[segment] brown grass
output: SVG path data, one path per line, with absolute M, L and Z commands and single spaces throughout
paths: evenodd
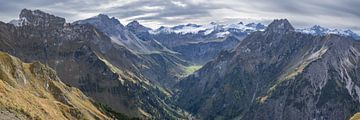
M 79 90 L 75 88 L 69 87 L 62 83 L 56 75 L 55 71 L 39 63 L 22 63 L 20 60 L 5 53 L 0 52 L 0 106 L 9 109 L 14 110 L 26 115 L 32 119 L 40 119 L 47 120 L 54 119 L 58 120 L 75 119 L 93 120 L 94 119 L 110 119 L 96 108 L 88 98 Z
M 353 116 L 349 119 L 351 120 L 360 120 L 360 112 L 358 113 L 357 113 Z

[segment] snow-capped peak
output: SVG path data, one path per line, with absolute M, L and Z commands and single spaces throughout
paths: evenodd
M 331 29 L 322 27 L 318 25 L 314 25 L 313 27 L 307 28 L 297 29 L 298 33 L 299 32 L 310 34 L 317 35 L 336 34 L 346 36 L 352 37 L 353 38 L 357 40 L 360 40 L 360 36 L 352 31 L 348 29 Z
M 216 36 L 220 37 L 224 37 L 224 35 L 228 35 L 229 34 L 231 30 L 237 30 L 237 32 L 242 32 L 259 31 L 263 31 L 265 28 L 265 26 L 260 23 L 256 24 L 254 23 L 245 25 L 241 22 L 233 24 L 220 24 L 213 22 L 211 22 L 211 23 L 203 25 L 192 24 L 180 25 L 172 27 L 161 27 L 155 30 L 150 30 L 149 32 L 152 34 L 161 34 L 159 33 L 168 34 L 174 33 L 177 34 L 184 34 L 182 35 L 189 34 L 197 34 L 208 35 L 212 33 L 216 34 Z
M 196 34 L 200 31 L 205 31 L 203 30 L 211 29 L 211 27 L 209 26 L 200 25 L 192 24 L 188 24 L 186 25 L 180 25 L 172 27 L 165 27 L 163 26 L 158 29 L 154 30 L 150 30 L 150 33 L 152 34 L 169 33 L 184 34 L 193 33 L 191 34 Z
M 330 31 L 329 30 L 328 28 L 324 28 L 318 25 L 314 25 L 313 27 L 309 28 L 297 29 L 297 31 L 305 33 L 310 34 L 322 35 Z

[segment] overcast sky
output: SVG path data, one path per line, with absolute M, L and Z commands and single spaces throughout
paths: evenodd
M 141 23 L 152 28 L 156 28 L 162 25 L 167 26 L 178 24 L 190 23 L 205 24 L 212 22 L 231 22 L 236 23 L 242 21 L 246 23 L 251 22 L 260 22 L 267 24 L 277 18 L 287 18 L 296 27 L 303 27 L 315 25 L 315 24 L 327 27 L 334 28 L 351 29 L 360 34 L 360 0 L 100 0 L 15 0 L 0 0 L 0 20 L 6 22 L 17 18 L 20 11 L 24 8 L 33 9 L 37 9 L 66 18 L 68 23 L 76 20 L 83 19 L 102 13 L 118 18 L 124 25 L 133 20 L 137 20 Z

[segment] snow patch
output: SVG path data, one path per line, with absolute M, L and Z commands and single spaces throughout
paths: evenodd
M 20 26 L 27 25 L 28 24 L 28 20 L 24 17 L 21 17 L 23 18 L 11 20 L 9 23 L 10 24 L 12 24 L 17 27 L 22 27 Z
M 171 27 L 162 27 L 158 29 L 154 30 L 149 30 L 149 33 L 152 34 L 168 33 L 185 34 L 198 34 L 199 32 L 203 32 L 204 35 L 208 35 L 214 32 L 226 32 L 230 30 L 231 29 L 235 29 L 241 32 L 250 31 L 258 31 L 256 30 L 262 31 L 266 29 L 259 29 L 255 28 L 258 26 L 248 26 L 238 23 L 240 24 L 221 24 L 213 23 L 212 21 L 212 23 L 204 25 L 193 25 L 195 24 L 182 25 Z
M 331 29 L 322 27 L 318 25 L 316 25 L 310 28 L 308 28 L 296 29 L 297 32 L 300 32 L 308 34 L 318 35 L 335 34 L 345 36 L 349 36 L 354 38 L 355 39 L 360 39 L 360 36 L 352 31 L 347 29 L 348 30 L 342 29 Z
M 219 38 L 223 38 L 230 34 L 230 32 L 226 31 L 224 32 L 220 32 L 216 34 L 216 37 Z
M 204 35 L 212 34 L 211 33 L 215 30 L 213 29 L 208 29 L 210 30 L 206 30 L 204 33 Z

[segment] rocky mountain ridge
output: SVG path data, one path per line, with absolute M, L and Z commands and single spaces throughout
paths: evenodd
M 113 17 L 111 18 L 106 15 L 100 14 L 100 15 L 83 20 L 79 20 L 71 24 L 88 24 L 92 25 L 102 32 L 109 36 L 114 44 L 118 44 L 127 48 L 135 55 L 144 62 L 145 66 L 137 66 L 140 74 L 141 73 L 150 80 L 155 83 L 159 85 L 167 86 L 171 86 L 176 83 L 179 77 L 185 74 L 185 70 L 187 66 L 190 66 L 190 63 L 178 57 L 178 53 L 170 50 L 154 39 L 142 39 L 141 32 L 147 31 L 147 28 L 133 21 L 133 25 L 129 24 L 125 27 L 116 19 Z M 134 62 L 133 64 L 138 64 Z
M 196 34 L 205 35 L 205 36 L 210 34 L 213 32 L 215 33 L 215 37 L 220 38 L 227 36 L 231 33 L 234 34 L 239 34 L 240 32 L 244 32 L 246 34 L 250 34 L 251 32 L 258 31 L 263 31 L 265 30 L 267 26 L 262 24 L 263 23 L 249 23 L 245 25 L 244 25 L 243 21 L 236 24 L 231 23 L 229 24 L 219 24 L 212 22 L 212 23 L 204 25 L 191 24 L 191 23 L 184 25 L 179 25 L 171 27 L 161 27 L 157 29 L 153 30 L 152 29 L 148 29 L 149 33 L 154 34 L 172 34 L 172 33 L 185 35 L 186 34 Z M 353 38 L 357 40 L 359 40 L 359 35 L 351 30 L 349 29 L 332 29 L 323 27 L 318 25 L 315 25 L 311 27 L 300 28 L 296 29 L 296 31 L 309 34 L 316 35 L 336 34 L 344 36 L 348 36 Z
M 56 70 L 60 78 L 65 83 L 78 88 L 88 96 L 101 103 L 108 106 L 117 111 L 133 117 L 148 118 L 162 118 L 166 119 L 177 118 L 181 118 L 185 117 L 186 112 L 182 111 L 171 104 L 167 100 L 171 94 L 171 92 L 162 87 L 152 82 L 143 74 L 141 70 L 148 69 L 147 65 L 152 65 L 147 61 L 143 60 L 139 55 L 135 54 L 125 47 L 117 44 L 113 44 L 111 38 L 93 26 L 88 24 L 81 25 L 77 24 L 61 23 L 58 21 L 65 22 L 63 18 L 57 17 L 37 10 L 33 11 L 25 9 L 20 12 L 20 18 L 25 17 L 28 23 L 21 26 L 17 26 L 0 22 L 0 50 L 11 54 L 27 62 L 40 61 L 45 64 Z M 41 25 L 37 23 L 45 23 L 49 25 Z
M 347 30 L 339 29 L 331 29 L 319 26 L 320 25 L 314 25 L 313 27 L 307 28 L 297 29 L 297 31 L 309 34 L 315 35 L 319 35 L 334 34 L 345 36 L 351 37 L 357 40 L 360 40 L 360 35 L 359 35 L 356 33 L 348 29 Z
M 212 23 L 204 25 L 192 24 L 179 25 L 171 27 L 162 27 L 153 30 L 149 28 L 138 30 L 142 31 L 140 35 L 146 38 L 151 39 L 155 39 L 165 46 L 173 51 L 180 53 L 180 57 L 190 62 L 198 65 L 202 65 L 208 62 L 216 57 L 220 51 L 225 50 L 233 50 L 240 41 L 251 33 L 257 31 L 263 31 L 268 27 L 260 23 L 251 23 L 245 24 L 241 22 L 234 24 L 220 24 L 212 22 Z M 317 25 L 310 28 L 295 29 L 295 31 L 310 34 L 316 36 L 320 35 L 322 36 L 330 34 L 338 34 L 338 35 L 351 37 L 359 41 L 359 35 L 355 33 L 350 30 L 336 29 L 332 29 L 324 28 Z M 143 32 L 147 30 L 149 32 Z
M 355 113 L 359 111 L 360 101 L 358 88 L 359 84 L 357 71 L 360 58 L 360 43 L 350 38 L 332 34 L 324 36 L 315 36 L 295 31 L 291 24 L 285 19 L 273 21 L 264 32 L 255 32 L 246 37 L 233 51 L 228 52 L 224 51 L 213 61 L 208 63 L 198 71 L 183 80 L 177 85 L 178 91 L 175 98 L 180 106 L 185 109 L 196 115 L 201 119 L 276 119 L 280 120 L 290 119 L 294 120 L 301 119 L 348 119 Z
M 2 52 L 0 52 L 0 84 L 1 88 L 0 93 L 0 105 L 2 109 L 1 111 L 7 111 L 9 114 L 0 113 L 1 118 L 10 117 L 7 119 L 80 119 L 86 119 L 90 120 L 103 119 L 111 119 L 111 117 L 107 116 L 103 111 L 93 104 L 93 102 L 78 89 L 66 86 L 57 76 L 55 71 L 48 67 L 38 62 L 30 63 L 24 63 L 17 58 Z

